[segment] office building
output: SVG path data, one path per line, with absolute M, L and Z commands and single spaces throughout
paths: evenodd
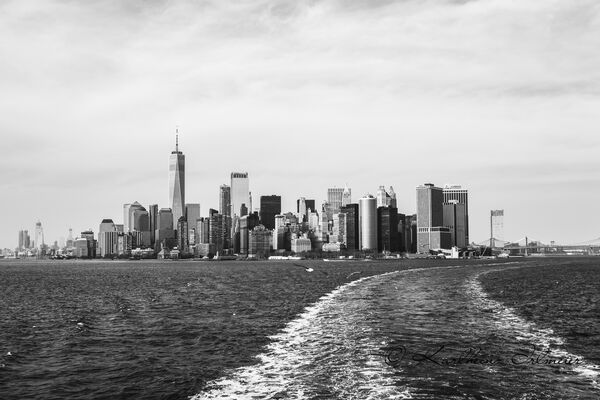
M 173 214 L 171 208 L 161 208 L 158 213 L 156 235 L 155 249 L 159 250 L 163 247 L 171 248 L 175 245 L 175 235 L 173 221 Z
M 348 250 L 359 250 L 359 241 L 360 243 L 359 234 L 360 230 L 359 225 L 359 205 L 355 203 L 351 203 L 346 205 L 341 208 L 340 212 L 345 214 L 345 220 L 346 224 L 345 231 L 345 240 L 344 244 Z
M 271 231 L 267 229 L 264 225 L 260 224 L 252 229 L 249 233 L 249 247 L 248 252 L 249 256 L 260 258 L 266 258 L 269 256 L 271 247 Z
M 377 201 L 372 195 L 366 195 L 359 200 L 359 213 L 360 245 L 360 250 L 377 251 Z
M 346 185 L 343 191 L 342 195 L 342 199 L 341 206 L 343 207 L 347 205 L 352 203 L 351 196 L 351 189 L 346 186 L 348 185 Z
M 209 242 L 212 246 L 211 248 L 214 253 L 222 254 L 225 247 L 225 239 L 226 217 L 218 212 L 219 211 L 210 208 L 209 215 Z
M 430 249 L 451 249 L 451 240 L 450 229 L 443 226 L 444 221 L 443 216 L 443 190 L 431 183 L 427 183 L 422 186 L 417 187 L 417 253 L 428 253 Z
M 502 247 L 504 243 L 504 221 L 503 223 L 504 215 L 504 210 L 491 210 L 490 215 L 490 227 L 491 231 L 490 236 L 490 247 Z
M 198 218 L 200 220 L 200 204 L 196 203 L 189 203 L 185 205 L 186 213 L 186 217 L 188 229 L 188 244 L 191 245 L 195 244 L 195 232 Z
M 154 247 L 156 240 L 157 221 L 158 217 L 159 208 L 157 204 L 151 204 L 148 209 L 149 217 L 150 239 L 151 237 L 150 243 L 151 247 Z
M 457 200 L 449 200 L 448 202 L 444 202 L 443 207 L 443 216 L 444 220 L 443 225 L 448 228 L 449 228 L 451 237 L 451 245 L 461 248 L 468 246 L 467 229 L 466 203 L 461 203 Z
M 331 218 L 334 213 L 338 213 L 342 205 L 344 194 L 345 189 L 343 188 L 328 188 L 327 193 L 327 201 L 328 205 L 331 209 Z
M 103 219 L 99 227 L 98 236 L 97 252 L 100 257 L 108 257 L 112 256 L 117 255 L 117 237 L 118 233 L 115 225 L 112 219 Z
M 180 253 L 181 254 L 185 254 L 189 252 L 189 229 L 187 220 L 185 216 L 179 218 L 177 226 L 176 238 L 177 240 L 177 247 Z
M 257 213 L 254 213 L 249 215 L 243 216 L 239 219 L 239 232 L 240 254 L 247 255 L 249 250 L 249 232 L 259 225 L 259 217 Z
M 449 184 L 444 186 L 443 193 L 444 198 L 443 200 L 444 204 L 449 204 L 455 201 L 457 205 L 460 204 L 463 206 L 458 206 L 460 216 L 458 216 L 459 220 L 457 220 L 455 226 L 459 226 L 461 231 L 460 235 L 458 235 L 456 243 L 464 243 L 464 246 L 454 244 L 459 247 L 463 247 L 469 244 L 469 222 L 468 199 L 468 190 L 462 188 L 460 185 Z M 452 217 L 448 216 L 446 220 L 451 220 Z M 451 208 L 448 208 L 449 211 Z
M 377 247 L 379 252 L 398 252 L 401 250 L 401 246 L 399 230 L 399 216 L 397 210 L 397 208 L 389 206 L 377 207 Z
M 291 250 L 292 252 L 297 254 L 299 253 L 310 252 L 312 248 L 312 243 L 310 239 L 305 235 L 301 236 L 303 237 L 292 238 L 291 241 Z
M 231 208 L 231 217 L 236 216 L 240 217 L 249 214 L 247 210 L 251 210 L 251 206 L 249 186 L 249 177 L 247 172 L 232 172 L 231 175 L 230 196 Z M 244 206 L 245 214 L 242 214 L 242 206 Z
M 185 157 L 178 147 L 178 135 L 176 135 L 176 149 L 171 153 L 169 161 L 169 202 L 172 212 L 172 226 L 177 228 L 177 224 L 180 218 L 185 215 Z
M 86 257 L 91 258 L 95 258 L 96 256 L 97 242 L 95 239 L 94 234 L 92 230 L 89 230 L 81 232 L 81 238 L 86 240 L 86 247 L 87 245 L 86 253 Z M 79 257 L 83 257 L 85 256 L 81 256 Z
M 41 222 L 39 220 L 36 224 L 35 229 L 35 243 L 34 241 L 35 247 L 39 250 L 43 250 L 44 244 L 44 234 Z
M 281 213 L 281 196 L 275 195 L 268 196 L 260 196 L 260 210 L 259 214 L 261 223 L 267 229 L 271 230 L 275 228 L 275 216 Z

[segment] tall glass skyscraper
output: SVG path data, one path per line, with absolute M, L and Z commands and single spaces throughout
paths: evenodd
M 179 218 L 185 215 L 185 157 L 183 153 L 178 150 L 178 134 L 176 137 L 176 149 L 171 154 L 169 162 L 169 203 L 171 206 L 173 217 L 173 226 L 176 227 Z
M 241 208 L 243 204 L 249 211 L 251 206 L 250 201 L 248 172 L 232 172 L 231 175 L 230 196 L 231 208 L 231 217 L 236 216 L 241 217 Z
M 377 199 L 370 195 L 367 195 L 359 199 L 359 218 L 360 240 L 360 250 L 377 250 Z

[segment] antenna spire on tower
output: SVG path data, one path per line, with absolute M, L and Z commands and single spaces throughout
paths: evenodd
M 176 126 L 176 152 L 178 152 L 178 126 Z

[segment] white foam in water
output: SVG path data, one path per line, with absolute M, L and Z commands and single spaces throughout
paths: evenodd
M 337 398 L 362 400 L 393 399 L 411 399 L 410 388 L 396 386 L 393 369 L 385 364 L 383 357 L 377 354 L 383 344 L 374 342 L 373 335 L 359 312 L 365 301 L 354 297 L 349 301 L 344 302 L 344 296 L 349 289 L 369 280 L 400 272 L 395 271 L 385 274 L 362 278 L 341 286 L 321 298 L 290 323 L 279 333 L 270 337 L 272 341 L 258 357 L 260 364 L 236 369 L 228 377 L 224 377 L 210 383 L 208 391 L 193 396 L 192 400 L 213 399 L 282 399 Z
M 593 386 L 599 387 L 597 380 L 600 375 L 600 366 L 585 362 L 582 356 L 572 354 L 561 348 L 564 344 L 564 340 L 551 329 L 538 327 L 535 323 L 528 321 L 517 315 L 514 309 L 503 304 L 488 297 L 481 285 L 479 280 L 479 276 L 494 271 L 494 270 L 483 272 L 477 275 L 467 282 L 467 289 L 472 292 L 474 298 L 478 299 L 483 307 L 494 311 L 493 316 L 496 324 L 500 330 L 510 329 L 516 331 L 515 339 L 531 344 L 535 344 L 543 349 L 552 349 L 553 358 L 574 360 L 578 359 L 583 363 L 573 366 L 573 371 L 585 378 L 590 380 Z

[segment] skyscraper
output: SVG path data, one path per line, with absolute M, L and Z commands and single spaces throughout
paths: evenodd
M 35 245 L 37 249 L 42 250 L 44 245 L 44 235 L 42 225 L 40 221 L 39 220 L 36 224 L 35 231 Z
M 261 223 L 267 229 L 271 230 L 275 228 L 275 216 L 281 213 L 281 196 L 275 195 L 268 196 L 260 196 L 260 212 L 259 214 Z
M 491 230 L 490 239 L 490 247 L 500 246 L 504 243 L 498 243 L 498 241 L 503 242 L 504 240 L 504 225 L 503 220 L 504 214 L 504 210 L 491 210 L 490 215 L 490 226 Z
M 159 211 L 157 220 L 156 235 L 155 249 L 160 249 L 160 246 L 164 244 L 168 246 L 172 244 L 175 237 L 173 221 L 173 214 L 171 208 L 161 208 Z
M 466 214 L 466 204 L 461 203 L 457 200 L 451 200 L 443 203 L 443 210 L 444 226 L 450 228 L 451 240 L 451 245 L 462 248 L 468 246 L 468 241 L 466 233 L 466 225 L 467 221 Z
M 98 252 L 101 257 L 105 257 L 114 255 L 118 254 L 117 243 L 118 233 L 114 223 L 112 219 L 103 219 L 99 227 L 98 240 Z
M 149 214 L 149 218 L 150 238 L 151 246 L 154 246 L 156 239 L 156 235 L 158 215 L 159 209 L 157 204 L 151 204 L 148 209 Z
M 331 213 L 330 220 L 334 214 L 339 212 L 342 205 L 344 195 L 344 191 L 347 189 L 349 192 L 349 189 L 339 188 L 328 188 L 327 195 L 327 201 L 329 209 L 331 209 L 326 212 Z
M 426 253 L 431 249 L 449 249 L 451 245 L 450 229 L 443 226 L 443 190 L 431 183 L 427 183 L 422 186 L 417 187 L 417 253 Z
M 220 186 L 219 203 L 219 211 L 221 215 L 227 216 L 231 216 L 231 190 L 230 186 L 224 184 Z
M 398 231 L 399 225 L 399 216 L 397 210 L 397 208 L 389 206 L 382 207 L 378 207 L 377 212 L 377 234 L 378 252 L 396 252 L 400 251 L 400 236 Z
M 371 195 L 366 195 L 359 200 L 359 218 L 360 240 L 360 250 L 377 250 L 377 200 Z
M 185 215 L 185 156 L 178 148 L 178 135 L 176 135 L 176 146 L 175 151 L 172 152 L 169 161 L 169 204 L 171 205 L 172 215 L 172 226 L 176 228 L 179 218 Z
M 231 178 L 230 193 L 231 211 L 230 216 L 233 217 L 234 215 L 241 216 L 241 208 L 243 204 L 246 209 L 251 211 L 249 184 L 248 172 L 231 172 Z
M 200 211 L 200 204 L 196 203 L 189 203 L 185 205 L 186 213 L 186 217 L 188 229 L 188 244 L 194 244 L 195 240 L 194 233 L 196 229 L 197 221 L 200 217 L 201 212 Z
M 342 207 L 347 205 L 351 203 L 351 190 L 346 184 L 342 194 L 342 201 L 341 205 Z
M 460 227 L 460 234 L 456 238 L 458 243 L 464 243 L 464 246 L 460 246 L 459 244 L 453 244 L 459 247 L 464 247 L 469 244 L 469 231 L 468 196 L 468 190 L 464 189 L 459 185 L 450 184 L 443 187 L 444 204 L 456 201 L 456 204 L 461 204 L 464 206 L 458 206 L 458 212 L 457 219 L 455 226 Z M 449 216 L 446 220 L 450 220 Z M 450 210 L 450 207 L 445 209 Z
M 351 203 L 346 205 L 341 208 L 342 213 L 346 214 L 345 220 L 346 222 L 345 235 L 346 233 L 346 248 L 349 250 L 359 250 L 359 231 L 360 233 L 359 224 L 359 205 L 355 203 Z

